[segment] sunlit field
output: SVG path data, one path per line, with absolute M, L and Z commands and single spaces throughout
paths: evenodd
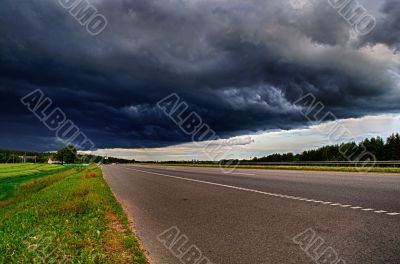
M 61 165 L 43 164 L 35 164 L 24 163 L 20 164 L 0 164 L 0 179 L 11 178 L 23 176 L 27 176 L 56 170 L 57 170 L 63 167 Z
M 17 186 L 26 181 L 43 177 L 66 169 L 60 165 L 42 164 L 35 164 L 23 163 L 21 164 L 0 164 L 0 201 L 10 197 L 14 195 Z

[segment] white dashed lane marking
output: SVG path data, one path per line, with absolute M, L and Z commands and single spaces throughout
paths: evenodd
M 233 172 L 224 172 L 224 174 L 228 174 L 239 175 L 251 176 L 255 176 L 255 174 L 247 173 L 241 173 L 235 172 L 237 173 Z
M 373 212 L 379 214 L 384 214 L 391 216 L 395 216 L 400 215 L 400 213 L 394 212 L 389 212 L 382 210 L 377 210 L 370 208 L 365 208 L 358 206 L 354 206 L 347 204 L 336 203 L 317 200 L 312 199 L 293 196 L 286 195 L 261 191 L 229 185 L 221 184 L 217 183 L 198 180 L 181 177 L 165 174 L 153 172 L 145 171 L 137 169 L 129 168 L 125 168 L 128 170 L 132 170 L 140 172 L 172 178 L 187 181 L 211 185 L 228 188 L 238 190 L 256 193 L 274 197 L 286 198 L 287 199 L 303 201 L 308 202 L 312 202 L 324 204 L 324 205 L 337 206 L 344 208 L 348 208 L 356 210 L 359 210 L 367 212 Z
M 392 212 L 394 213 L 386 213 L 389 215 L 393 216 L 400 215 L 400 213 Z

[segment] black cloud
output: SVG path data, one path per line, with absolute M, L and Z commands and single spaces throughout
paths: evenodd
M 270 129 L 290 129 L 307 125 L 307 121 L 292 103 L 310 91 L 331 111 L 339 118 L 356 117 L 368 114 L 398 111 L 399 89 L 399 66 L 395 60 L 387 61 L 367 55 L 361 50 L 370 45 L 381 44 L 394 51 L 399 48 L 398 1 L 386 1 L 376 11 L 380 22 L 373 33 L 354 42 L 351 38 L 351 27 L 324 1 L 313 2 L 301 10 L 291 8 L 289 1 L 234 1 L 141 0 L 91 1 L 110 23 L 100 36 L 91 36 L 57 1 L 39 0 L 24 1 L 4 0 L 0 3 L 0 58 L 1 132 L 0 147 L 51 150 L 59 146 L 54 134 L 46 129 L 20 102 L 20 97 L 39 88 L 78 125 L 99 148 L 126 147 L 160 147 L 191 140 L 155 106 L 157 102 L 173 92 L 189 103 L 191 109 L 197 112 L 207 124 L 223 137 Z
M 385 44 L 390 47 L 397 52 L 400 51 L 400 15 L 399 17 L 400 9 L 400 2 L 396 0 L 386 0 L 381 9 L 382 14 L 378 18 L 378 23 L 376 28 L 371 34 L 366 36 L 363 40 L 363 43 L 367 43 L 373 45 L 379 43 Z

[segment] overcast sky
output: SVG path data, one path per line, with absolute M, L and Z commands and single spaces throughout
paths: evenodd
M 241 146 L 241 155 L 248 157 L 276 152 L 299 151 L 327 143 L 324 134 L 313 128 L 294 102 L 304 95 L 311 92 L 324 107 L 324 111 L 331 112 L 354 131 L 354 137 L 359 138 L 365 135 L 386 135 L 399 130 L 400 68 L 400 0 L 371 0 L 359 1 L 369 15 L 376 19 L 376 26 L 369 34 L 361 35 L 325 0 L 93 0 L 89 1 L 108 22 L 104 30 L 96 36 L 91 34 L 56 0 L 1 0 L 0 5 L 0 109 L 0 148 L 36 150 L 54 150 L 62 145 L 55 135 L 20 102 L 21 97 L 38 88 L 99 147 L 117 155 L 149 159 L 189 159 L 201 156 L 191 145 L 191 137 L 187 135 L 156 106 L 157 102 L 174 92 L 183 100 L 223 139 L 240 138 L 231 144 Z

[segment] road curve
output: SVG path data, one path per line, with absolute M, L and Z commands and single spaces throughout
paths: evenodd
M 127 208 L 134 220 L 138 235 L 154 263 L 166 264 L 173 263 L 197 263 L 201 264 L 214 263 L 240 264 L 291 263 L 400 263 L 400 175 L 388 174 L 260 170 L 237 170 L 231 173 L 225 173 L 217 168 L 207 168 L 109 165 L 103 167 L 104 176 L 113 191 Z M 159 237 L 166 230 L 163 236 Z

